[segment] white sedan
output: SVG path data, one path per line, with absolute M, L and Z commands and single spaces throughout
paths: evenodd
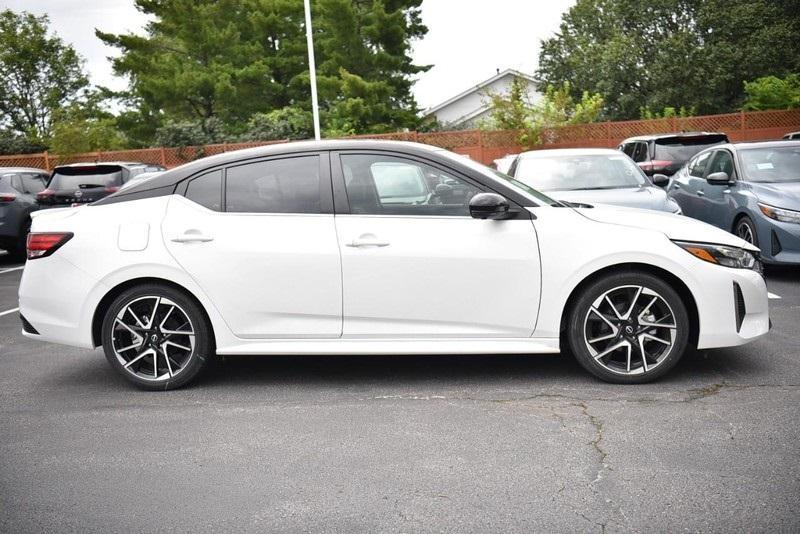
M 568 347 L 583 367 L 603 380 L 635 384 L 658 378 L 672 368 L 690 345 L 701 349 L 741 345 L 769 332 L 767 292 L 755 246 L 712 226 L 672 214 L 622 208 L 571 208 L 550 199 L 524 184 L 450 152 L 422 145 L 381 141 L 348 140 L 274 145 L 218 155 L 172 169 L 79 210 L 35 211 L 19 296 L 24 334 L 30 338 L 91 349 L 102 345 L 109 363 L 132 383 L 147 389 L 172 389 L 193 380 L 215 354 L 355 354 L 556 353 Z

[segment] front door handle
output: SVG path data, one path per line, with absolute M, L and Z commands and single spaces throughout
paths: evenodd
M 386 241 L 380 240 L 375 236 L 371 234 L 364 234 L 355 239 L 351 242 L 346 245 L 349 247 L 354 247 L 358 248 L 369 247 L 385 247 L 390 245 L 390 243 Z
M 187 230 L 182 234 L 171 239 L 171 241 L 178 243 L 206 242 L 213 241 L 213 237 L 202 234 L 199 230 Z
M 703 197 L 701 196 L 705 196 L 705 195 L 704 191 L 700 190 L 698 190 L 697 193 L 697 195 Z

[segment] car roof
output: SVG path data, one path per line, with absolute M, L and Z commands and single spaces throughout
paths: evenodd
M 771 141 L 751 141 L 734 143 L 730 143 L 714 146 L 715 149 L 722 147 L 732 148 L 736 150 L 744 150 L 760 148 L 792 147 L 800 147 L 800 140 L 775 140 Z
M 49 171 L 40 168 L 18 167 L 0 167 L 0 173 L 17 172 L 31 172 L 49 174 Z
M 695 132 L 682 132 L 668 133 L 645 135 L 631 137 L 624 140 L 621 143 L 640 141 L 648 141 L 668 138 L 691 137 L 722 135 L 727 135 L 722 132 L 717 132 L 697 131 Z
M 152 166 L 159 166 L 161 165 L 141 162 L 123 161 L 103 161 L 101 162 L 82 162 L 60 165 L 59 165 L 54 168 L 65 168 L 86 167 L 108 165 L 115 165 L 123 167 Z
M 424 156 L 443 151 L 444 149 L 418 143 L 400 141 L 361 139 L 347 139 L 343 140 L 303 141 L 279 143 L 227 152 L 199 159 L 165 171 L 160 175 L 137 184 L 125 190 L 125 195 L 163 187 L 174 186 L 184 179 L 197 173 L 205 170 L 227 165 L 265 157 L 287 155 L 318 151 L 343 150 L 377 150 L 398 151 L 404 154 Z
M 619 156 L 624 154 L 619 151 L 620 150 L 608 148 L 567 148 L 563 149 L 550 149 L 534 150 L 525 152 L 519 155 L 522 158 L 551 157 L 566 156 L 600 155 L 608 155 Z

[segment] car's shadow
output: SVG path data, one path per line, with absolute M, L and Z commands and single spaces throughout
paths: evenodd
M 0 269 L 17 266 L 23 265 L 25 263 L 21 259 L 13 257 L 4 250 L 0 249 Z
M 786 265 L 771 265 L 765 267 L 765 276 L 768 281 L 795 282 L 800 281 L 800 265 L 794 265 L 790 266 Z

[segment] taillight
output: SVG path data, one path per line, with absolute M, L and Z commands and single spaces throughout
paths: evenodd
M 36 194 L 37 201 L 41 203 L 50 203 L 53 201 L 55 193 L 54 190 L 46 189 Z
M 647 162 L 642 162 L 638 165 L 644 170 L 661 171 L 665 170 L 669 167 L 675 162 L 667 160 L 655 160 Z
M 106 192 L 110 194 L 113 193 L 117 192 L 119 189 L 119 187 L 117 186 L 106 186 L 105 189 Z
M 0 202 L 11 202 L 15 200 L 16 199 L 16 195 L 7 193 L 0 193 Z
M 52 254 L 59 248 L 72 238 L 74 234 L 69 232 L 62 232 L 58 233 L 29 233 L 27 239 L 27 256 L 28 260 L 36 259 L 48 256 Z

